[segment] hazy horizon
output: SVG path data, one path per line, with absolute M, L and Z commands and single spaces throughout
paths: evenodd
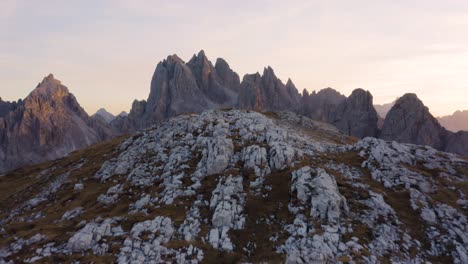
M 0 29 L 4 32 L 0 37 L 0 97 L 10 101 L 26 97 L 43 77 L 51 73 L 69 88 L 90 115 L 102 107 L 115 114 L 129 110 L 134 99 L 148 99 L 151 78 L 157 63 L 173 53 L 187 61 L 202 48 L 213 63 L 218 56 L 224 58 L 239 75 L 264 71 L 263 67 L 270 65 L 283 83 L 290 77 L 300 92 L 305 88 L 310 91 L 331 87 L 348 96 L 355 87 L 372 91 L 375 105 L 387 103 L 408 92 L 415 92 L 435 116 L 450 115 L 455 110 L 468 110 L 468 3 L 463 1 L 395 1 L 383 3 L 368 0 L 355 2 L 339 1 L 293 1 L 286 3 L 279 1 L 242 1 L 234 3 L 222 3 L 215 1 L 196 2 L 182 1 L 175 3 L 163 1 L 82 1 L 72 3 L 48 0 L 39 2 L 6 0 L 0 3 Z

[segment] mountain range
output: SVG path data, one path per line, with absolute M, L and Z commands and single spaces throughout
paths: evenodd
M 441 125 L 442 125 L 449 130 L 454 132 L 461 131 L 468 131 L 468 110 L 463 110 L 465 111 L 457 111 L 455 112 L 451 115 L 440 117 L 437 118 Z
M 356 88 L 348 98 L 331 88 L 310 93 L 304 89 L 301 95 L 290 78 L 284 84 L 275 74 L 271 67 L 265 67 L 262 73 L 246 74 L 241 80 L 224 59 L 218 58 L 214 66 L 202 50 L 186 63 L 174 54 L 157 64 L 151 81 L 149 97 L 141 101 L 135 100 L 128 115 L 122 114 L 116 117 L 101 108 L 95 115 L 89 117 L 66 87 L 51 75 L 47 76 L 28 97 L 17 102 L 5 102 L 0 100 L 0 173 L 26 165 L 65 156 L 70 152 L 117 135 L 141 131 L 178 115 L 192 113 L 200 113 L 207 110 L 232 108 L 266 112 L 289 111 L 308 117 L 314 120 L 330 123 L 347 135 L 359 138 L 374 137 L 402 142 L 432 146 L 437 149 L 468 156 L 468 132 L 462 131 L 455 133 L 446 130 L 414 94 L 405 94 L 392 104 L 383 106 L 384 110 L 391 107 L 388 113 L 373 105 L 373 97 L 371 92 Z
M 269 66 L 262 73 L 248 74 L 241 79 L 222 58 L 213 65 L 202 50 L 186 63 L 174 54 L 157 64 L 147 100 L 134 100 L 130 113 L 115 116 L 102 108 L 90 117 L 81 107 L 71 92 L 52 75 L 45 77 L 27 97 L 17 102 L 0 101 L 0 189 L 0 263 L 342 263 L 468 263 L 467 211 L 468 131 L 451 132 L 444 128 L 415 94 L 404 94 L 395 101 L 383 118 L 374 107 L 372 93 L 356 88 L 348 97 L 330 88 L 310 93 L 304 89 L 301 94 L 290 79 L 283 83 Z

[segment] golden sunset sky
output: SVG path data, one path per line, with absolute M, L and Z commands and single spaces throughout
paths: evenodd
M 102 106 L 114 113 L 129 110 L 134 99 L 146 99 L 149 93 L 151 77 L 157 63 L 173 53 L 187 61 L 202 48 L 212 62 L 222 56 L 241 77 L 247 73 L 262 72 L 264 66 L 270 65 L 284 82 L 290 77 L 301 92 L 304 88 L 311 91 L 331 86 L 347 96 L 357 87 L 372 91 L 375 104 L 387 103 L 407 92 L 415 92 L 436 116 L 451 114 L 456 110 L 468 109 L 468 1 L 439 0 L 389 1 L 353 0 L 331 1 L 147 1 L 101 0 L 62 1 L 54 0 L 31 1 L 0 0 L 0 96 L 5 100 L 24 98 L 47 74 L 52 73 L 75 94 L 81 104 L 90 115 Z

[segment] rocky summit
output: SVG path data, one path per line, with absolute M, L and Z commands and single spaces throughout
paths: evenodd
M 35 262 L 57 263 L 75 261 L 82 263 L 222 263 L 273 263 L 468 263 L 467 183 L 468 160 L 458 155 L 441 152 L 430 147 L 386 141 L 369 137 L 359 140 L 348 136 L 332 126 L 287 112 L 269 112 L 264 114 L 252 111 L 228 110 L 178 116 L 130 137 L 122 137 L 75 152 L 63 159 L 22 169 L 0 177 L 0 263 Z
M 461 155 L 468 156 L 468 134 L 465 130 L 454 133 L 445 129 L 429 111 L 429 110 L 415 94 L 406 94 L 398 99 L 387 115 L 383 124 L 380 137 L 387 140 L 394 140 L 400 142 L 431 146 L 437 149 L 455 153 Z
M 48 75 L 25 99 L 12 103 L 0 101 L 0 173 L 8 171 L 23 166 L 54 159 L 65 156 L 72 151 L 83 148 L 100 141 L 108 139 L 114 135 L 113 131 L 104 122 L 99 119 L 90 118 L 81 107 L 75 98 L 63 84 L 52 75 Z

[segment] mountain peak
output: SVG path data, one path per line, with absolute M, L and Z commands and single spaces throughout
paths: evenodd
M 361 94 L 366 94 L 370 92 L 368 91 L 367 91 L 361 88 L 357 88 L 353 90 L 351 96 L 355 95 L 354 96 Z
M 70 94 L 68 88 L 63 85 L 62 84 L 60 80 L 56 79 L 55 78 L 52 74 L 49 74 L 49 75 L 43 78 L 42 82 L 39 83 L 37 87 L 33 90 L 29 96 L 35 96 L 48 97 L 46 98 L 53 97 L 62 97 L 66 96 Z
M 203 64 L 209 61 L 206 55 L 205 54 L 204 50 L 201 50 L 198 54 L 194 54 L 188 63 L 189 64 Z
M 167 62 L 172 64 L 175 63 L 184 63 L 184 61 L 176 54 L 172 54 L 174 55 L 169 55 L 166 60 L 163 61 L 163 63 Z
M 417 96 L 413 93 L 407 93 L 397 100 L 395 104 L 390 110 L 386 116 L 385 121 L 382 128 L 381 137 L 387 140 L 393 140 L 405 143 L 411 143 L 421 145 L 428 145 L 438 149 L 443 149 L 445 140 L 448 135 L 447 132 L 431 114 L 429 110 Z
M 60 82 L 60 81 L 55 79 L 54 75 L 51 73 L 50 74 L 46 76 L 43 78 L 43 82 L 47 82 L 56 81 Z
M 427 114 L 430 114 L 428 109 L 415 93 L 406 93 L 401 97 L 397 99 L 394 105 L 394 107 L 406 109 L 408 111 L 412 112 L 417 109 L 425 109 L 425 112 L 427 112 Z
M 417 102 L 421 104 L 423 104 L 422 102 L 415 93 L 406 93 L 396 101 L 396 104 L 408 101 L 412 101 Z
M 55 78 L 53 74 L 50 73 L 50 74 L 44 77 L 42 81 L 38 84 L 38 87 L 42 85 L 42 84 L 51 83 L 57 84 L 61 84 L 61 81 Z
M 199 57 L 206 57 L 205 52 L 203 49 L 199 51 L 198 56 Z
M 275 76 L 276 78 L 273 68 L 271 66 L 268 66 L 264 68 L 264 70 L 263 75 L 266 76 L 264 75 Z
M 98 116 L 102 118 L 106 123 L 110 123 L 114 118 L 115 120 L 115 116 L 107 111 L 105 108 L 101 108 L 93 115 L 94 117 Z

